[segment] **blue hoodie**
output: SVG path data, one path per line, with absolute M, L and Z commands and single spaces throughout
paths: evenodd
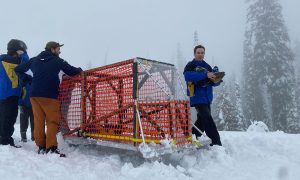
M 54 54 L 49 51 L 42 51 L 38 56 L 31 59 L 28 62 L 20 64 L 19 66 L 15 68 L 15 71 L 24 85 L 31 81 L 31 88 L 30 97 L 42 97 L 56 99 L 58 98 L 60 80 L 58 75 L 61 70 L 67 75 L 72 76 L 79 74 L 83 70 L 80 68 L 76 68 L 70 65 L 65 61 L 58 56 Z M 24 73 L 30 69 L 34 76 L 32 77 Z
M 189 97 L 190 95 L 190 100 L 191 106 L 195 106 L 199 104 L 211 104 L 213 99 L 213 86 L 217 86 L 220 84 L 215 84 L 211 82 L 210 81 L 207 76 L 208 71 L 209 72 L 213 72 L 213 71 L 210 65 L 203 60 L 202 61 L 198 61 L 194 59 L 187 64 L 184 70 L 184 76 L 188 87 L 187 91 Z M 192 89 L 189 88 L 190 85 L 192 85 Z M 194 91 L 192 92 L 189 91 Z

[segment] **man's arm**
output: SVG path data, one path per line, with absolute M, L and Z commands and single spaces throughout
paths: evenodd
M 206 72 L 200 72 L 186 71 L 185 73 L 184 71 L 184 76 L 186 81 L 190 81 L 195 82 L 204 80 L 208 77 L 208 73 Z
M 29 60 L 29 61 L 22 63 L 15 68 L 15 71 L 18 76 L 20 80 L 21 85 L 24 86 L 28 83 L 31 83 L 32 77 L 29 75 L 25 73 L 30 69 L 30 68 L 32 61 L 33 60 Z
M 82 70 L 81 68 L 77 68 L 72 66 L 65 61 L 61 59 L 60 60 L 60 67 L 62 71 L 66 74 L 70 76 L 73 76 L 78 74 L 83 71 Z
M 24 52 L 24 53 L 20 55 L 20 57 L 22 61 L 20 62 L 25 62 L 29 61 L 30 58 L 29 57 L 27 53 L 28 52 Z
M 187 81 L 190 81 L 195 82 L 204 80 L 209 77 L 207 72 L 198 72 L 194 71 L 194 65 L 190 62 L 189 62 L 184 69 L 183 75 L 184 73 L 185 81 L 189 82 Z

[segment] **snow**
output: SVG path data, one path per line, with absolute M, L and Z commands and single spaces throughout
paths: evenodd
M 181 153 L 151 161 L 143 159 L 141 155 L 122 151 L 114 151 L 93 145 L 87 146 L 70 147 L 65 143 L 61 142 L 60 147 L 67 155 L 67 158 L 60 158 L 55 155 L 39 155 L 35 153 L 36 149 L 33 142 L 24 143 L 22 148 L 18 149 L 7 146 L 0 146 L 0 175 L 1 179 L 26 179 L 30 180 L 41 179 L 99 179 L 103 180 L 108 179 L 141 179 L 146 180 L 154 179 L 175 180 L 196 179 L 211 180 L 215 179 L 230 180 L 236 179 L 241 180 L 253 180 L 251 179 L 263 180 L 267 179 L 278 180 L 299 179 L 300 157 L 299 151 L 300 147 L 300 134 L 286 134 L 282 132 L 220 132 L 223 144 L 223 147 L 215 146 L 206 148 L 196 151 Z M 14 136 L 16 141 L 20 141 L 18 124 L 17 123 Z
M 264 122 L 260 121 L 256 121 L 254 122 L 248 127 L 247 132 L 268 132 L 269 130 L 267 126 Z

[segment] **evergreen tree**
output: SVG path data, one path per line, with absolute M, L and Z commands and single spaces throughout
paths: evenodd
M 264 70 L 262 64 L 262 62 L 258 62 L 254 57 L 255 52 L 254 51 L 255 44 L 254 40 L 256 23 L 256 12 L 252 9 L 254 9 L 253 4 L 251 4 L 248 11 L 247 18 L 247 25 L 245 35 L 244 47 L 243 68 L 244 77 L 242 102 L 244 115 L 248 122 L 260 121 L 264 121 L 268 126 L 272 126 L 269 120 L 270 119 L 267 114 L 266 102 L 263 96 L 261 77 L 262 77 Z
M 228 86 L 223 82 L 224 84 L 220 86 L 218 90 L 216 90 L 217 95 L 213 104 L 213 117 L 215 121 L 217 126 L 220 130 L 239 131 L 244 129 L 243 126 L 243 121 L 242 117 L 239 112 L 237 105 L 239 100 L 235 99 L 233 100 L 230 95 L 229 86 Z M 232 93 L 236 95 L 236 92 Z
M 196 30 L 194 33 L 194 47 L 198 45 L 199 45 L 198 33 Z
M 104 65 L 102 66 L 108 65 L 108 60 L 109 52 L 109 48 L 107 48 L 107 50 L 105 52 L 104 60 L 102 65 Z
M 294 51 L 295 57 L 295 66 L 294 66 L 296 70 L 296 98 L 298 114 L 298 127 L 296 126 L 294 131 L 300 133 L 300 102 L 300 41 L 298 40 L 296 40 L 295 43 Z
M 224 97 L 223 92 L 225 88 L 224 87 L 222 83 L 218 88 L 214 89 L 214 98 L 211 109 L 212 113 L 211 113 L 214 120 L 219 131 L 220 130 L 227 130 L 226 128 L 226 124 L 224 118 L 224 114 L 222 110 L 223 104 L 223 99 Z
M 234 89 L 230 92 L 234 92 L 234 97 L 232 98 L 233 104 L 237 112 L 238 128 L 238 130 L 246 130 L 249 125 L 251 124 L 250 121 L 247 122 L 244 117 L 242 109 L 241 91 L 240 85 L 238 81 L 239 80 L 234 79 Z
M 93 67 L 93 65 L 91 61 L 89 60 L 85 66 L 86 68 L 86 70 L 92 69 Z
M 182 77 L 179 78 L 183 78 L 183 74 L 184 69 L 186 64 L 187 64 L 188 60 L 184 59 L 186 58 L 184 57 L 182 52 L 180 43 L 179 42 L 177 46 L 176 59 L 176 65 L 180 76 L 181 74 L 182 76 Z
M 296 72 L 296 89 L 297 105 L 299 111 L 300 109 L 300 41 L 298 40 L 296 40 L 295 43 L 294 51 L 295 57 L 295 67 L 294 65 Z
M 247 21 L 249 28 L 246 32 L 246 37 L 244 49 L 244 55 L 245 71 L 249 71 L 245 73 L 246 87 L 245 89 L 249 98 L 253 105 L 260 107 L 259 101 L 264 101 L 262 110 L 266 112 L 270 112 L 271 116 L 267 121 L 264 120 L 271 130 L 283 130 L 287 132 L 294 132 L 293 128 L 298 121 L 297 109 L 295 95 L 295 74 L 293 66 L 293 54 L 289 46 L 290 41 L 282 14 L 282 8 L 278 1 L 279 0 L 254 0 L 252 4 L 250 4 L 248 11 Z M 252 89 L 248 87 L 252 80 Z M 250 110 L 253 114 L 253 107 L 249 107 Z M 256 102 L 251 100 L 256 97 L 257 102 Z M 265 108 L 268 103 L 269 108 Z M 250 98 L 252 94 L 254 98 Z M 260 95 L 255 94 L 260 92 Z

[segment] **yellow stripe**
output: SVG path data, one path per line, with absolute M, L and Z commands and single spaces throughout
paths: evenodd
M 23 87 L 22 92 L 23 90 L 22 97 L 23 101 L 24 100 L 26 96 L 26 94 L 27 92 L 25 87 Z
M 188 84 L 189 96 L 192 97 L 195 95 L 195 88 L 193 83 L 189 81 Z
M 18 67 L 18 64 L 14 64 L 2 61 L 3 66 L 12 84 L 12 88 L 17 88 L 18 86 L 18 77 L 14 70 L 17 65 Z
M 123 136 L 107 135 L 99 134 L 87 133 L 83 133 L 84 136 L 91 137 L 104 138 L 120 140 L 126 141 L 130 141 L 140 143 L 142 142 L 142 139 L 140 138 L 134 138 Z M 157 144 L 160 144 L 161 142 L 161 140 L 157 140 L 145 139 L 146 143 L 150 143 L 153 142 Z M 177 144 L 176 140 L 172 140 L 172 142 L 175 146 Z M 191 136 L 186 139 L 188 140 L 192 140 L 192 136 Z
M 113 139 L 120 140 L 128 141 L 137 142 L 141 143 L 142 141 L 142 139 L 138 138 L 134 138 L 123 136 L 108 135 L 98 134 L 87 133 L 83 133 L 84 136 L 92 137 L 103 138 Z M 160 142 L 160 140 L 155 140 L 145 139 L 146 143 L 149 143 L 153 142 L 157 144 L 161 143 Z
M 192 141 L 192 136 L 190 136 L 186 139 Z

